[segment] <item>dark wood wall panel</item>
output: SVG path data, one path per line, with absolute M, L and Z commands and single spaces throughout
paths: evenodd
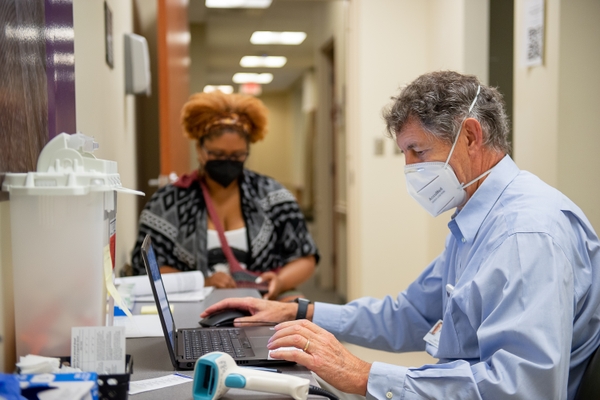
M 35 170 L 38 154 L 48 139 L 47 108 L 47 84 L 45 64 L 45 29 L 44 2 L 39 0 L 0 0 L 0 183 L 5 172 L 23 172 Z

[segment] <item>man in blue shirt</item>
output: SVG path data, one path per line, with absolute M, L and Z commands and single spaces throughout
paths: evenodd
M 406 156 L 405 176 L 409 193 L 433 216 L 454 208 L 444 250 L 407 289 L 394 298 L 362 298 L 341 306 L 321 303 L 308 306 L 264 301 L 257 299 L 230 299 L 207 309 L 204 316 L 226 306 L 248 309 L 254 315 L 236 320 L 237 326 L 252 320 L 281 321 L 269 345 L 273 357 L 294 361 L 308 368 L 339 390 L 378 399 L 502 399 L 508 397 L 522 399 L 573 399 L 591 355 L 600 343 L 600 242 L 590 223 L 580 209 L 565 196 L 530 173 L 519 170 L 509 155 L 508 126 L 501 95 L 493 88 L 480 84 L 476 78 L 452 72 L 435 72 L 421 76 L 404 88 L 384 114 L 387 126 Z M 397 352 L 424 350 L 440 360 L 438 364 L 412 368 L 360 360 L 345 349 L 339 340 L 377 349 Z

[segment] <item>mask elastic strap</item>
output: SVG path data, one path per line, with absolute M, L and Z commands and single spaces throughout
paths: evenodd
M 492 169 L 490 169 L 488 170 L 477 177 L 468 183 L 460 186 L 462 187 L 460 188 L 464 189 L 469 186 L 471 185 L 485 176 L 491 173 Z
M 460 124 L 458 132 L 450 151 L 449 155 L 444 166 L 446 168 L 448 164 L 450 159 L 458 140 L 458 138 L 462 129 L 463 124 L 471 112 L 478 98 L 478 96 L 480 92 L 481 87 L 479 84 L 478 87 L 476 95 L 470 106 L 467 114 L 463 119 Z

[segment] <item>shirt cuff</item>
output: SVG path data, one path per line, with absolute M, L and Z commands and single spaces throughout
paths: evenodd
M 339 305 L 335 305 L 326 303 L 315 302 L 314 306 L 312 322 L 326 330 L 334 334 L 340 331 L 341 325 L 341 318 L 342 310 L 343 306 Z
M 379 362 L 374 362 L 371 367 L 368 380 L 367 387 L 366 399 L 395 399 L 399 400 L 404 398 L 404 384 L 408 368 Z

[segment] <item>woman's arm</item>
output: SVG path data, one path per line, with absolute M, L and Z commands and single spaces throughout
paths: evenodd
M 269 283 L 269 292 L 263 296 L 268 299 L 276 299 L 278 295 L 288 290 L 293 289 L 308 279 L 314 272 L 316 265 L 316 261 L 314 255 L 309 255 L 294 260 L 283 266 L 279 272 L 277 273 L 271 271 L 263 273 L 261 276 L 262 280 Z

